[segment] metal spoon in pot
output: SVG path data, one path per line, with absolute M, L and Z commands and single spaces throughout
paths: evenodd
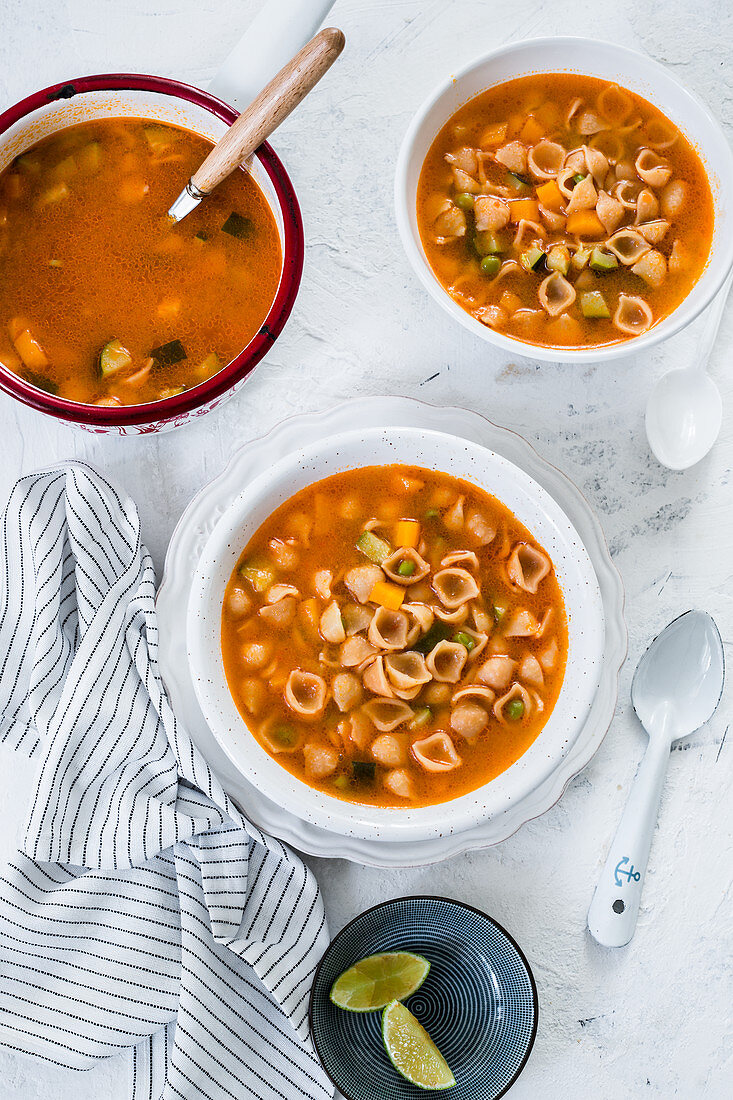
M 705 370 L 717 336 L 733 279 L 732 271 L 718 294 L 708 308 L 705 324 L 696 352 L 697 361 L 688 367 L 669 372 L 659 380 L 649 396 L 646 411 L 646 431 L 651 450 L 662 465 L 674 470 L 684 470 L 701 460 L 713 446 L 718 436 L 722 421 L 722 402 L 718 388 Z
M 328 28 L 321 31 L 309 42 L 284 66 L 234 122 L 199 167 L 168 211 L 169 218 L 176 223 L 182 220 L 220 183 L 242 164 L 255 150 L 289 115 L 325 74 L 343 50 L 345 38 L 342 32 L 335 28 Z
M 676 619 L 654 640 L 640 660 L 632 683 L 632 702 L 638 718 L 649 735 L 649 745 L 640 766 L 588 912 L 588 927 L 594 938 L 604 947 L 626 946 L 634 934 L 646 868 L 671 746 L 676 740 L 690 735 L 711 718 L 719 703 L 723 688 L 725 669 L 722 642 L 715 622 L 707 613 L 691 610 Z

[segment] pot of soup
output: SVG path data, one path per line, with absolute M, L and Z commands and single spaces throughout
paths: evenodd
M 283 165 L 267 142 L 182 223 L 174 226 L 164 215 L 186 181 L 230 126 L 240 111 L 317 28 L 333 4 L 322 0 L 300 0 L 292 6 L 270 0 L 207 91 L 162 77 L 125 74 L 87 76 L 41 90 L 0 114 L 0 389 L 40 411 L 94 431 L 133 434 L 168 430 L 208 411 L 237 391 L 277 338 L 287 320 L 297 294 L 303 266 L 303 227 L 297 198 Z
M 511 44 L 482 57 L 445 82 L 418 111 L 404 139 L 398 161 L 395 192 L 398 228 L 410 262 L 429 293 L 461 324 L 504 351 L 537 359 L 585 362 L 612 359 L 652 346 L 691 322 L 720 289 L 733 261 L 733 155 L 719 126 L 706 107 L 661 66 L 650 59 L 613 44 L 575 38 L 550 38 Z

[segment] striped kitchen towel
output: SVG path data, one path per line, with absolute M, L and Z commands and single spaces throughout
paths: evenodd
M 88 1068 L 101 1058 L 119 1055 L 129 1062 L 134 1100 L 320 1100 L 333 1094 L 308 1039 L 307 1001 L 314 968 L 327 942 L 323 906 L 313 875 L 293 853 L 249 823 L 228 798 L 170 707 L 158 669 L 154 574 L 133 502 L 88 466 L 68 463 L 22 478 L 14 487 L 4 516 L 0 556 L 0 735 L 6 743 L 38 758 L 37 790 L 29 810 L 24 846 L 10 866 L 0 870 L 0 1044 L 74 1070 Z

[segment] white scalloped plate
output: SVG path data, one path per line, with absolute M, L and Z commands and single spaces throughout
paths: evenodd
M 610 558 L 601 527 L 583 495 L 561 472 L 539 457 L 531 445 L 515 433 L 495 425 L 473 412 L 453 407 L 437 407 L 406 398 L 365 398 L 319 413 L 292 417 L 238 450 L 224 472 L 201 491 L 187 508 L 172 535 L 157 601 L 160 632 L 160 667 L 174 708 L 184 719 L 188 730 L 232 797 L 257 826 L 312 856 L 344 858 L 372 866 L 419 866 L 500 842 L 555 804 L 572 778 L 589 762 L 601 743 L 615 711 L 619 671 L 626 654 L 626 629 L 623 617 L 623 590 L 620 578 Z M 581 536 L 596 573 L 602 597 L 607 632 L 597 695 L 579 737 L 556 771 L 525 798 L 502 813 L 467 830 L 424 841 L 387 842 L 342 836 L 305 822 L 269 800 L 239 774 L 216 741 L 201 713 L 190 674 L 186 649 L 186 616 L 192 575 L 214 525 L 244 484 L 287 454 L 310 443 L 352 428 L 354 424 L 377 427 L 394 426 L 426 428 L 451 433 L 490 448 L 527 472 L 556 500 Z

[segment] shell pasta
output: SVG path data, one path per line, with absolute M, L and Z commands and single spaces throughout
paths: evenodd
M 418 187 L 417 212 L 423 248 L 436 276 L 458 304 L 484 324 L 508 336 L 543 346 L 597 346 L 624 341 L 644 332 L 678 306 L 700 276 L 710 250 L 713 226 L 713 199 L 702 162 L 686 138 L 653 105 L 621 87 L 591 77 L 563 74 L 526 76 L 485 91 L 461 108 L 443 128 L 426 156 Z
M 268 517 L 247 545 L 229 582 L 222 610 L 222 651 L 229 688 L 246 725 L 266 751 L 298 778 L 339 798 L 377 805 L 416 806 L 442 802 L 477 788 L 507 769 L 533 742 L 550 716 L 562 684 L 567 654 L 567 626 L 563 598 L 548 555 L 500 501 L 462 480 L 414 466 L 369 467 L 333 476 L 299 492 Z

